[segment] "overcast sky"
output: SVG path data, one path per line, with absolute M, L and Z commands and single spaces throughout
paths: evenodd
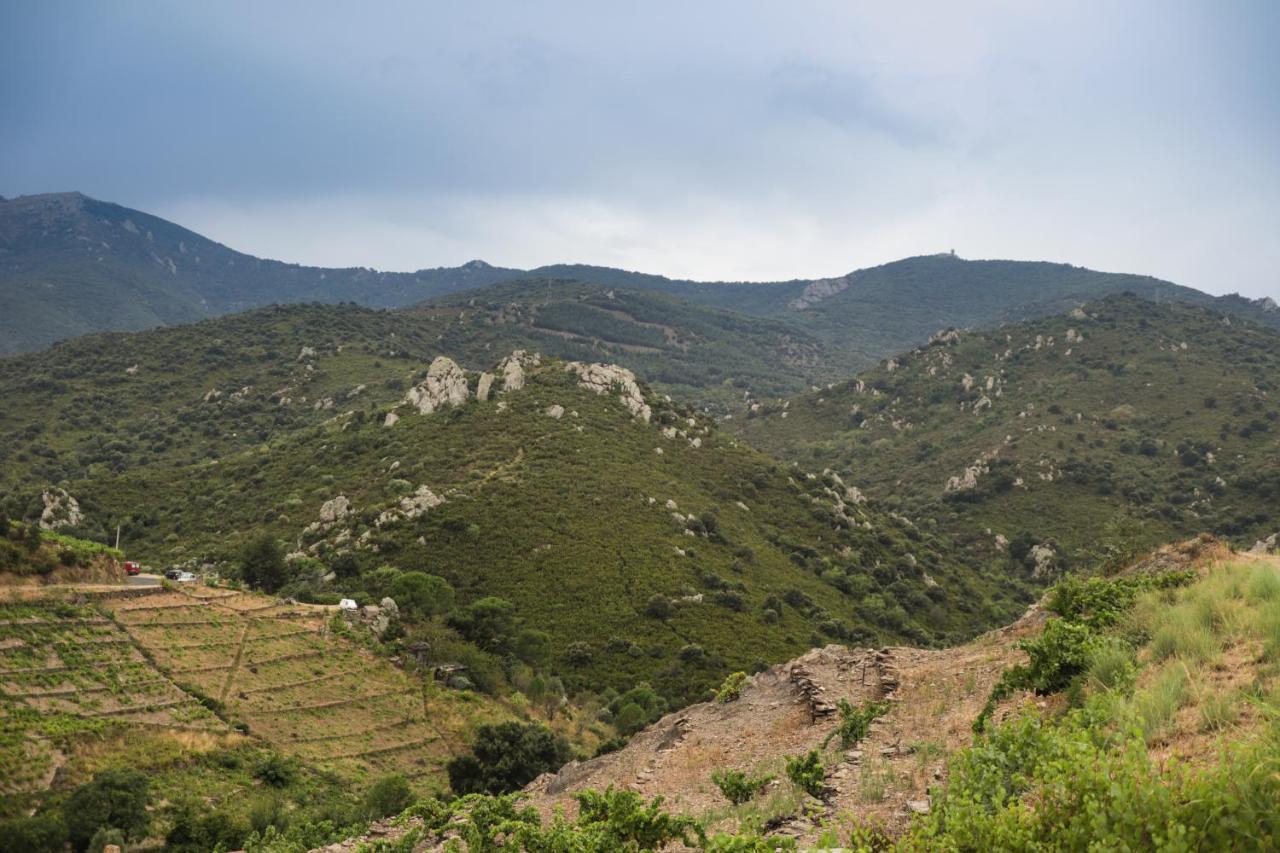
M 702 279 L 771 279 L 835 275 L 909 255 L 954 249 L 963 257 L 1045 259 L 1159 276 L 1209 291 L 1280 297 L 1280 2 L 817 2 L 343 2 L 62 2 L 0 3 L 0 195 L 75 190 L 164 216 L 242 251 L 289 261 L 402 270 L 483 260 L 513 267 L 574 260 Z

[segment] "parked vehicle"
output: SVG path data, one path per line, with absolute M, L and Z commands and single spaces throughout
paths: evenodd
M 184 571 L 180 571 L 174 579 L 175 583 L 193 583 L 197 581 L 197 576 L 190 572 Z
M 167 580 L 175 581 L 184 573 L 183 570 L 176 568 L 171 568 L 165 571 L 164 576 Z
M 141 564 L 135 561 L 124 561 L 124 567 L 127 575 L 133 576 L 141 573 L 142 569 Z
M 339 606 L 340 610 L 347 611 L 357 611 L 358 606 L 355 600 L 347 598 L 340 599 Z

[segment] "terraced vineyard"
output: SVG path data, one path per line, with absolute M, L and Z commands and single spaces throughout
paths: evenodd
M 119 626 L 89 606 L 48 600 L 0 605 L 0 794 L 48 787 L 61 765 L 60 738 L 78 733 L 101 731 L 110 726 L 140 726 L 213 733 L 228 731 L 227 724 L 153 665 Z
M 443 764 L 466 744 L 466 733 L 477 723 L 503 716 L 501 710 L 468 694 L 437 691 L 335 633 L 329 609 L 284 604 L 261 596 L 216 588 L 198 588 L 106 603 L 118 621 L 138 645 L 171 677 L 208 701 L 252 735 L 260 737 L 278 751 L 359 781 L 397 772 L 425 788 L 443 785 Z

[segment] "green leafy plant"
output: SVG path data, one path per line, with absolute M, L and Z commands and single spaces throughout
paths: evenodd
M 711 777 L 713 782 L 724 796 L 733 804 L 739 805 L 750 800 L 775 778 L 771 775 L 751 776 L 743 772 L 730 769 L 724 769 L 713 772 Z
M 866 737 L 871 722 L 887 713 L 889 709 L 889 703 L 873 701 L 866 702 L 856 707 L 843 698 L 836 701 L 841 717 L 838 727 L 823 740 L 823 749 L 827 747 L 832 740 L 838 737 L 842 748 L 847 749 L 855 745 Z
M 825 768 L 821 761 L 819 751 L 814 749 L 803 755 L 786 757 L 786 773 L 789 780 L 807 793 L 816 798 L 822 799 L 826 796 L 825 775 Z
M 745 672 L 737 671 L 726 677 L 716 694 L 716 701 L 720 703 L 726 703 L 734 701 L 740 697 L 742 689 L 746 682 L 748 677 Z

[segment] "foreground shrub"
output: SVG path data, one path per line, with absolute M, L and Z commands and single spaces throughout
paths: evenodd
M 729 769 L 712 772 L 712 781 L 726 798 L 735 805 L 739 805 L 750 800 L 775 778 L 770 775 L 752 777 L 743 772 Z
M 821 762 L 818 750 L 814 749 L 801 756 L 791 756 L 786 759 L 786 772 L 789 780 L 810 795 L 821 800 L 826 795 L 825 782 L 825 768 Z

